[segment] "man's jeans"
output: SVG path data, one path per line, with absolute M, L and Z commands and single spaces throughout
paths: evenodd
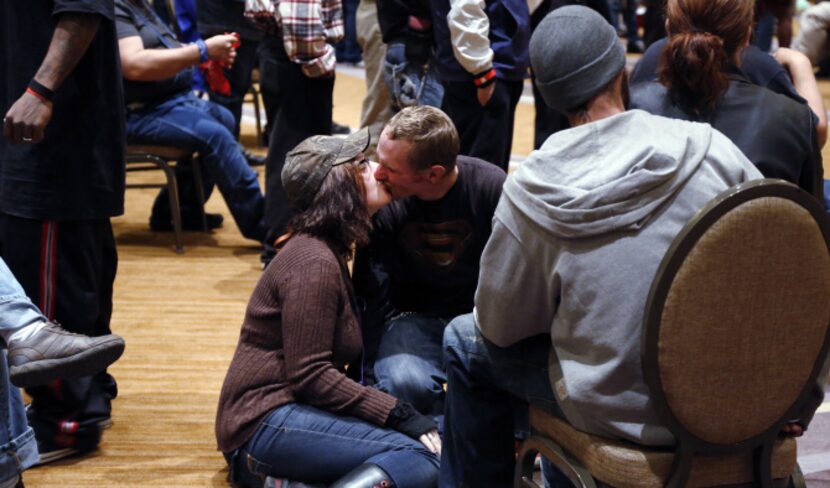
M 429 64 L 425 65 L 410 62 L 406 57 L 404 44 L 396 43 L 388 45 L 384 67 L 384 79 L 391 97 L 393 108 L 397 111 L 409 106 L 429 105 L 440 108 L 445 90 L 435 76 L 434 71 Z
M 262 486 L 261 480 L 265 475 L 313 483 L 331 483 L 363 463 L 376 464 L 388 474 L 398 487 L 431 488 L 437 483 L 439 459 L 421 443 L 396 431 L 380 427 L 354 417 L 337 415 L 311 406 L 295 403 L 276 408 L 261 424 L 249 441 L 229 457 L 233 480 L 242 482 L 243 486 Z
M 447 323 L 446 319 L 415 314 L 405 314 L 394 318 L 387 324 L 381 338 L 374 370 L 377 381 L 377 388 L 413 405 L 420 412 L 427 415 L 440 416 L 443 411 L 445 375 L 442 357 L 442 340 Z
M 265 236 L 264 207 L 265 203 L 255 171 L 248 164 L 232 132 L 234 128 L 234 118 L 228 110 L 216 104 L 199 99 L 192 92 L 172 97 L 159 104 L 127 112 L 127 137 L 130 144 L 162 145 L 187 149 L 199 153 L 203 171 L 206 199 L 215 182 L 243 236 L 261 242 Z M 160 218 L 165 218 L 164 210 L 168 198 L 165 190 L 161 191 L 154 206 L 154 213 Z
M 32 324 L 48 320 L 31 301 L 2 258 L 0 258 L 0 329 L 7 331 L 15 331 Z
M 499 348 L 482 337 L 471 313 L 455 318 L 447 327 L 444 336 L 444 357 L 448 379 L 441 470 L 439 486 L 443 488 L 456 487 L 511 486 L 515 462 L 515 418 L 526 416 L 528 402 L 538 405 L 556 415 L 564 417 L 555 399 L 548 377 L 550 341 L 547 336 L 532 337 L 505 348 Z M 548 478 L 556 486 L 561 486 L 561 474 L 556 473 Z
M 20 472 L 36 463 L 39 457 L 33 431 L 28 425 L 21 395 L 19 389 L 10 384 L 8 372 L 8 361 L 4 350 L 0 355 L 0 484 L 17 476 Z M 0 328 L 9 331 L 16 330 L 28 325 L 46 320 L 25 294 L 22 288 L 2 259 L 0 257 Z

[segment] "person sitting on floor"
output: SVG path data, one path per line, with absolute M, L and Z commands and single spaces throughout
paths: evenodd
M 554 134 L 508 177 L 494 217 L 492 234 L 482 254 L 474 313 L 455 318 L 444 334 L 444 355 L 448 380 L 440 486 L 510 486 L 515 462 L 513 419 L 527 412 L 527 402 L 540 403 L 584 432 L 651 445 L 671 445 L 673 438 L 654 413 L 640 366 L 640 336 L 643 313 L 652 279 L 668 247 L 690 218 L 716 195 L 734 185 L 762 175 L 731 141 L 707 124 L 668 119 L 637 110 L 626 111 L 625 51 L 614 30 L 597 12 L 582 6 L 566 6 L 552 12 L 538 26 L 530 42 L 531 62 L 541 94 L 549 106 L 567 115 L 572 128 Z
M 823 201 L 822 159 L 814 114 L 810 107 L 751 83 L 740 69 L 741 52 L 749 44 L 755 2 L 743 0 L 669 0 L 667 4 L 667 27 L 669 37 L 660 62 L 660 82 L 639 83 L 631 88 L 631 106 L 657 115 L 709 123 L 736 144 L 765 177 L 782 179 L 794 183 Z M 811 70 L 808 66 L 790 71 L 804 76 L 808 82 L 816 83 Z M 816 114 L 824 113 L 822 100 L 818 95 Z M 789 50 L 787 54 L 803 58 L 797 52 Z M 794 79 L 796 86 L 806 80 Z
M 168 27 L 144 0 L 115 0 L 116 21 L 127 108 L 127 144 L 172 146 L 198 152 L 204 171 L 205 198 L 209 196 L 213 183 L 217 185 L 243 236 L 261 242 L 265 237 L 264 200 L 255 171 L 250 168 L 233 134 L 235 121 L 232 114 L 224 107 L 198 98 L 191 91 L 192 67 L 209 60 L 230 64 L 234 62 L 236 37 L 229 35 L 220 35 L 189 45 L 181 45 Z M 158 231 L 172 228 L 168 193 L 164 188 L 156 199 L 150 221 L 151 227 Z M 186 197 L 187 191 L 182 191 L 182 218 L 185 229 L 201 229 L 201 203 Z M 223 221 L 220 214 L 207 214 L 207 228 L 219 227 Z M 178 177 L 179 186 L 186 188 L 190 177 Z
M 231 480 L 247 486 L 267 486 L 298 486 L 283 479 L 330 484 L 330 488 L 369 488 L 373 487 L 430 488 L 436 484 L 441 443 L 434 421 L 419 414 L 414 408 L 390 395 L 348 378 L 345 368 L 362 373 L 360 313 L 346 266 L 355 246 L 367 243 L 372 214 L 391 201 L 390 194 L 373 177 L 374 164 L 363 158 L 370 141 L 367 128 L 344 139 L 330 136 L 309 137 L 288 154 L 281 176 L 287 197 L 298 212 L 289 222 L 290 236 L 265 270 L 249 302 L 238 345 L 220 395 L 216 421 L 217 444 L 231 466 Z
M 424 414 L 439 416 L 443 411 L 445 377 L 441 357 L 441 342 L 446 325 L 453 317 L 471 312 L 478 279 L 481 253 L 490 235 L 492 219 L 506 176 L 503 170 L 480 159 L 459 155 L 459 136 L 453 123 L 444 112 L 431 106 L 405 107 L 393 117 L 382 131 L 377 149 L 379 164 L 374 176 L 391 194 L 395 201 L 377 213 L 369 244 L 358 252 L 354 269 L 355 287 L 368 304 L 364 325 L 367 359 L 373 361 L 377 342 L 377 358 L 373 369 L 378 388 L 410 403 Z

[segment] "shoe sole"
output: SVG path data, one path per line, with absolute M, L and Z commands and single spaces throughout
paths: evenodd
M 112 341 L 98 345 L 75 355 L 59 359 L 48 359 L 36 361 L 32 361 L 20 366 L 11 366 L 9 371 L 11 383 L 18 387 L 30 387 L 45 384 L 58 379 L 68 379 L 89 376 L 102 371 L 121 357 L 126 346 L 122 339 L 113 339 Z
M 70 457 L 81 454 L 80 450 L 73 448 L 61 448 L 40 455 L 38 461 L 34 464 L 37 466 L 53 462 Z

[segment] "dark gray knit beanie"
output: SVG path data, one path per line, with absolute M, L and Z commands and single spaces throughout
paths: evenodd
M 548 14 L 536 28 L 530 42 L 530 62 L 536 78 L 536 84 L 547 105 L 561 112 L 567 112 L 587 102 L 612 80 L 626 64 L 624 49 L 615 30 L 602 16 L 590 8 L 575 5 L 559 8 Z

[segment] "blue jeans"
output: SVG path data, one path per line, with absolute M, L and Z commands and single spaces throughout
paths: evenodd
M 405 314 L 392 319 L 386 326 L 381 338 L 374 370 L 377 382 L 375 387 L 411 404 L 423 414 L 440 416 L 443 411 L 446 377 L 443 364 L 441 344 L 447 322 L 446 319 L 415 314 Z
M 753 44 L 763 51 L 768 52 L 771 50 L 773 37 L 775 33 L 776 19 L 772 12 L 768 10 L 764 10 L 759 18 L 755 32 Z
M 128 143 L 133 144 L 164 145 L 187 149 L 199 153 L 203 171 L 206 199 L 215 182 L 243 236 L 260 242 L 265 238 L 266 226 L 264 219 L 264 200 L 255 171 L 248 164 L 233 134 L 235 122 L 230 112 L 219 105 L 199 99 L 191 93 L 174 96 L 159 104 L 128 111 L 126 124 Z M 157 200 L 156 208 L 163 206 L 167 198 L 163 192 Z
M 830 180 L 824 180 L 823 185 L 824 183 L 824 196 L 826 208 L 829 212 L 830 210 Z
M 399 488 L 433 488 L 437 481 L 439 459 L 421 443 L 396 431 L 380 427 L 353 417 L 338 415 L 306 405 L 293 403 L 276 408 L 261 424 L 248 443 L 231 455 L 232 479 L 242 482 L 244 486 L 262 486 L 260 481 L 265 475 L 312 483 L 332 483 L 358 466 L 367 463 L 375 464 L 385 471 Z
M 0 329 L 14 331 L 35 323 L 47 321 L 45 317 L 41 312 L 31 301 L 2 258 L 0 258 Z
M 448 380 L 440 480 L 439 487 L 511 486 L 515 462 L 515 418 L 526 418 L 528 402 L 540 406 L 560 417 L 564 417 L 556 402 L 548 377 L 550 341 L 546 336 L 532 337 L 505 348 L 498 347 L 483 338 L 478 330 L 473 314 L 458 316 L 447 326 L 444 338 L 444 356 Z M 570 486 L 569 482 L 562 483 L 561 472 L 546 473 L 551 486 Z
M 28 425 L 22 398 L 19 389 L 10 384 L 8 373 L 8 363 L 5 350 L 0 355 L 0 483 L 12 479 L 25 469 L 37 462 L 39 456 L 33 430 Z M 46 319 L 25 294 L 21 286 L 14 277 L 4 261 L 0 257 L 0 328 L 11 331 Z
M 409 106 L 429 105 L 440 108 L 445 90 L 435 76 L 434 71 L 430 65 L 421 65 L 413 63 L 406 58 L 405 45 L 398 43 L 388 45 L 384 66 L 384 79 L 391 97 L 393 108 L 397 111 Z

